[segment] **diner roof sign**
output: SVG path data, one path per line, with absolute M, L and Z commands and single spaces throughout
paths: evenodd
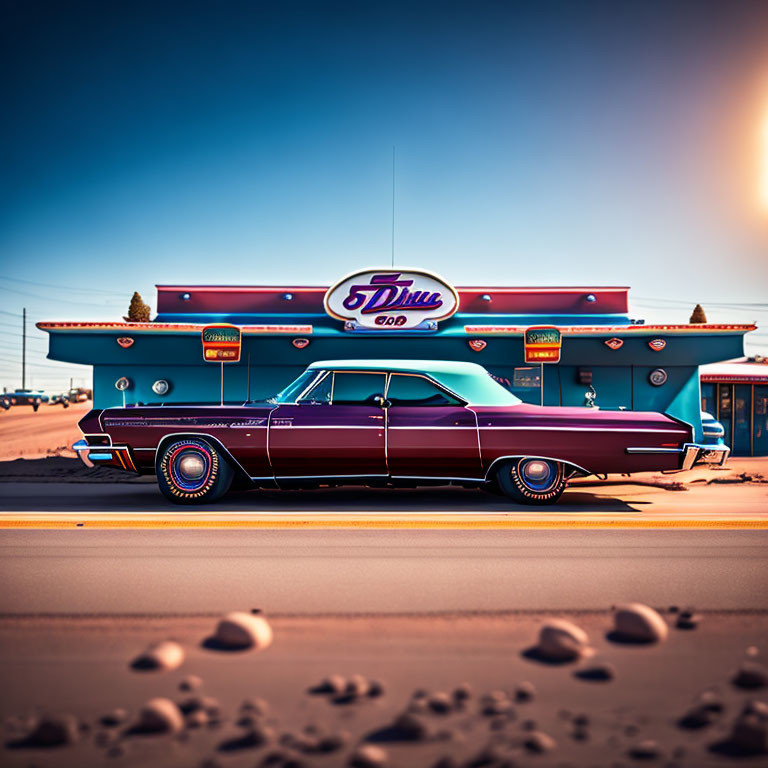
M 345 277 L 330 288 L 325 295 L 324 304 L 327 313 L 333 317 L 345 321 L 345 330 L 403 331 L 408 330 L 437 330 L 437 321 L 451 317 L 459 307 L 459 296 L 455 289 L 439 276 L 425 270 L 384 268 L 363 270 Z

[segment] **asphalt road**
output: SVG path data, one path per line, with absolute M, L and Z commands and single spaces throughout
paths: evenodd
M 218 613 L 224 610 L 262 608 L 272 613 L 396 613 L 400 612 L 605 609 L 618 601 L 639 600 L 656 606 L 689 605 L 712 610 L 768 609 L 768 550 L 765 531 L 585 530 L 164 530 L 73 530 L 0 530 L 0 614 Z
M 633 516 L 679 519 L 690 517 L 713 521 L 760 519 L 768 521 L 768 485 L 722 484 L 689 484 L 686 490 L 676 491 L 638 483 L 584 481 L 572 484 L 557 504 L 544 507 L 516 505 L 506 498 L 481 491 L 461 488 L 377 489 L 344 488 L 309 491 L 273 491 L 259 490 L 233 492 L 215 504 L 188 506 L 175 505 L 160 495 L 153 477 L 126 483 L 51 482 L 45 477 L 24 482 L 0 482 L 0 514 L 21 513 L 91 513 L 107 515 L 118 513 L 148 513 L 168 515 L 169 519 L 191 511 L 213 513 L 224 516 L 230 513 L 274 514 L 313 513 L 429 513 L 510 514 L 527 516 L 542 513 L 582 518 L 591 514 L 611 514 L 619 520 Z M 675 475 L 664 481 L 674 483 Z

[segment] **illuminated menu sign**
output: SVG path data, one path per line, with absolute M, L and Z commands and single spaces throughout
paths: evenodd
M 539 326 L 526 329 L 524 338 L 525 362 L 530 364 L 535 363 L 558 363 L 560 359 L 562 339 L 560 330 L 553 326 Z
M 238 327 L 228 324 L 217 324 L 206 326 L 202 331 L 203 359 L 208 362 L 239 362 L 241 353 L 241 332 Z

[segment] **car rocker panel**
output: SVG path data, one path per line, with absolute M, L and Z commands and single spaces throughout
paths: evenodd
M 408 484 L 451 482 L 478 486 L 492 484 L 518 502 L 547 504 L 559 498 L 569 478 L 579 475 L 688 469 L 699 463 L 724 463 L 730 450 L 725 445 L 694 443 L 692 426 L 660 413 L 535 406 L 522 403 L 476 364 L 433 361 L 351 361 L 314 362 L 296 381 L 268 402 L 225 405 L 129 406 L 92 411 L 79 422 L 85 437 L 74 446 L 83 459 L 96 465 L 158 476 L 159 489 L 171 500 L 181 502 L 211 501 L 225 494 L 234 477 L 258 487 L 309 487 L 323 483 Z

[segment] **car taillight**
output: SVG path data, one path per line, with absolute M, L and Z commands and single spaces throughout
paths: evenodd
M 665 443 L 661 444 L 661 447 L 668 448 L 680 448 L 683 444 L 678 442 L 676 443 Z
M 85 437 L 86 443 L 90 446 L 107 446 L 111 444 L 111 437 L 107 434 L 101 434 L 99 435 L 86 435 Z

